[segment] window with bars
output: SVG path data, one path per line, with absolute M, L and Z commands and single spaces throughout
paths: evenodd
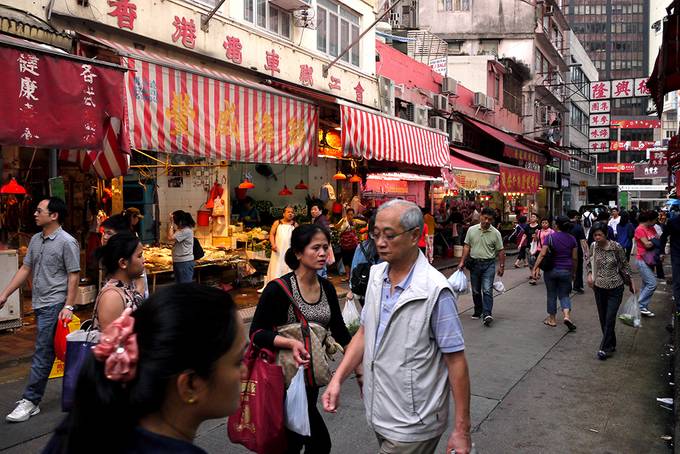
M 327 0 L 318 0 L 317 5 L 317 49 L 331 56 L 336 57 L 359 37 L 359 31 L 360 15 L 345 7 Z M 356 66 L 360 66 L 360 42 L 349 50 L 342 58 L 342 60 Z
M 291 39 L 291 14 L 283 10 L 266 0 L 244 0 L 244 19 L 253 24 L 288 39 Z
M 437 0 L 438 11 L 470 11 L 471 1 L 473 0 Z

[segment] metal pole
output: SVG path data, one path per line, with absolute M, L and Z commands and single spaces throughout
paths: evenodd
M 344 55 L 348 53 L 350 49 L 356 45 L 374 26 L 384 18 L 399 4 L 401 0 L 396 0 L 394 4 L 389 7 L 385 12 L 368 27 L 346 48 L 330 63 L 322 66 L 322 76 L 327 79 L 329 69 L 335 65 Z
M 58 176 L 57 171 L 57 166 L 58 150 L 54 149 L 50 149 L 49 160 L 49 178 L 55 178 Z
M 621 138 L 621 129 L 620 124 L 617 130 L 617 164 L 620 164 L 620 160 L 621 156 L 620 152 Z M 621 173 L 617 170 L 616 177 L 617 189 L 618 191 L 618 186 L 620 186 L 620 177 Z

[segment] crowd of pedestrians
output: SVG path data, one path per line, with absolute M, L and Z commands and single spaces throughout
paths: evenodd
M 393 200 L 381 205 L 368 222 L 368 236 L 360 242 L 351 208 L 336 225 L 340 235 L 345 278 L 361 308 L 358 329 L 353 336 L 346 325 L 335 287 L 325 276 L 332 253 L 331 234 L 321 206 L 312 205 L 313 223 L 296 225 L 289 206 L 271 232 L 276 272 L 270 272 L 247 335 L 231 297 L 221 290 L 190 283 L 193 264 L 193 220 L 188 213 L 174 212 L 167 234 L 174 243 L 173 256 L 178 283 L 145 299 L 143 249 L 127 218 L 113 217 L 103 224 L 102 246 L 96 251 L 102 270 L 102 285 L 93 310 L 92 328 L 101 335 L 81 368 L 73 406 L 44 451 L 48 453 L 85 452 L 96 446 L 100 452 L 204 452 L 192 443 L 199 425 L 206 420 L 236 413 L 250 387 L 241 383 L 250 372 L 243 362 L 247 336 L 255 349 L 278 351 L 286 384 L 292 382 L 282 358 L 287 357 L 293 372 L 304 369 L 309 433 L 302 435 L 286 428 L 281 453 L 331 453 L 331 438 L 318 404 L 327 412 L 339 412 L 342 383 L 353 375 L 359 385 L 369 427 L 375 434 L 379 453 L 432 453 L 446 432 L 447 452 L 470 453 L 470 381 L 456 296 L 449 281 L 431 265 L 432 235 L 426 231 L 437 221 L 429 212 L 406 200 Z M 576 331 L 571 292 L 584 293 L 584 283 L 592 289 L 603 336 L 595 356 L 604 361 L 616 352 L 615 325 L 626 287 L 635 295 L 638 290 L 632 278 L 631 258 L 642 282 L 637 298 L 642 316 L 654 317 L 650 305 L 669 240 L 674 274 L 680 273 L 680 216 L 650 211 L 631 213 L 613 208 L 609 211 L 569 211 L 566 216 L 520 215 L 508 240 L 518 247 L 514 268 L 528 268 L 530 285 L 545 281 L 547 317 L 542 322 L 549 328 L 558 327 L 558 311 L 568 332 Z M 33 281 L 33 305 L 39 327 L 28 386 L 14 410 L 5 418 L 11 422 L 25 421 L 37 413 L 54 357 L 54 326 L 71 319 L 80 269 L 78 243 L 60 227 L 67 211 L 63 201 L 53 198 L 41 201 L 34 215 L 41 232 L 32 237 L 23 265 L 0 295 L 0 306 L 31 276 Z M 498 213 L 491 208 L 469 207 L 458 271 L 468 270 L 474 305 L 472 318 L 492 327 L 495 281 L 505 275 L 506 243 L 496 225 Z M 336 373 L 330 375 L 327 358 L 317 350 L 345 349 Z M 680 306 L 680 282 L 672 283 L 675 302 Z M 455 402 L 452 428 L 448 416 L 451 397 Z

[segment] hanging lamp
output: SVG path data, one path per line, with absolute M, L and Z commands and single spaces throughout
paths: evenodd
M 288 185 L 284 185 L 283 189 L 277 194 L 280 196 L 290 196 L 294 193 L 286 186 Z
M 355 174 L 349 178 L 349 182 L 352 183 L 361 183 L 362 181 L 361 177 L 359 175 Z
M 238 188 L 241 189 L 252 189 L 256 186 L 247 178 L 244 178 L 242 182 L 239 184 Z
M 343 173 L 340 171 L 338 171 L 332 178 L 337 181 L 344 180 L 348 179 L 347 178 L 347 176 Z
M 5 194 L 22 195 L 27 194 L 27 190 L 22 186 L 18 183 L 14 177 L 12 177 L 11 180 L 0 188 L 0 194 Z
M 308 185 L 306 185 L 302 179 L 301 179 L 299 183 L 294 187 L 297 190 L 305 190 L 309 189 Z

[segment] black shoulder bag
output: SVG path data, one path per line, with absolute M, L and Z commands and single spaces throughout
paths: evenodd
M 352 293 L 365 298 L 368 284 L 371 266 L 375 264 L 373 257 L 369 257 L 361 242 L 359 244 L 359 248 L 368 261 L 367 263 L 362 263 L 357 265 L 352 272 L 350 281 Z

